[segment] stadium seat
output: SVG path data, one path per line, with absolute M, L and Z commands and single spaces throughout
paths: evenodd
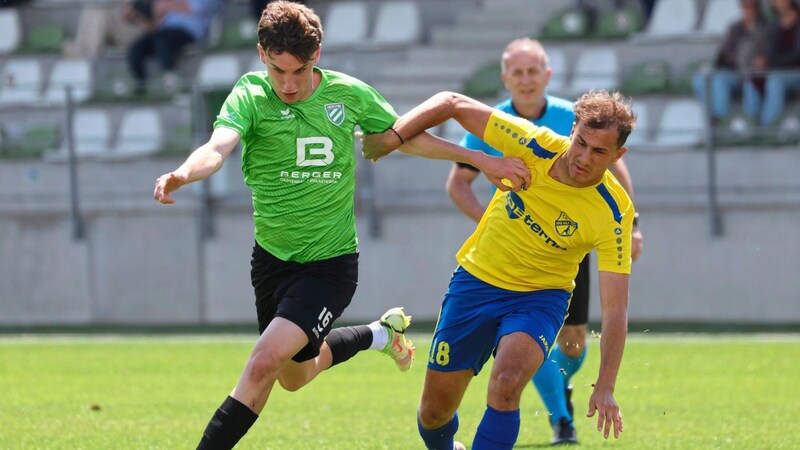
M 25 36 L 24 41 L 19 51 L 21 53 L 29 53 L 33 54 L 44 53 L 60 53 L 65 37 L 65 31 L 63 27 L 57 24 L 49 23 L 43 23 L 32 26 Z
M 741 15 L 740 0 L 708 0 L 698 32 L 704 35 L 719 36 L 723 35 L 731 24 L 741 19 Z
M 659 94 L 669 93 L 670 87 L 670 66 L 666 61 L 660 60 L 651 60 L 641 62 L 634 66 L 626 76 L 622 84 L 621 89 L 626 95 Z
M 77 109 L 73 117 L 72 130 L 76 155 L 79 157 L 85 157 L 100 156 L 109 151 L 111 132 L 110 118 L 106 110 L 92 108 L 90 109 Z M 59 153 L 66 154 L 66 150 L 67 143 L 63 142 L 63 148 Z
M 15 150 L 15 155 L 22 157 L 41 157 L 45 151 L 53 149 L 58 145 L 59 131 L 57 127 L 48 125 L 36 124 L 25 130 L 21 137 L 19 142 Z
M 20 44 L 22 38 L 22 34 L 19 14 L 15 8 L 0 8 L 0 55 L 15 52 Z
M 539 39 L 544 41 L 551 40 L 559 40 L 584 39 L 588 37 L 589 27 L 589 17 L 586 11 L 571 7 L 557 12 L 554 16 L 547 20 L 542 28 Z
M 552 72 L 548 87 L 549 92 L 557 93 L 561 92 L 566 88 L 567 84 L 568 69 L 566 65 L 566 59 L 563 51 L 556 48 L 552 48 L 547 50 L 549 62 Z
M 41 65 L 37 59 L 13 59 L 7 61 L 0 72 L 0 105 L 23 104 L 34 104 L 39 102 L 41 98 L 42 78 L 42 70 Z
M 634 102 L 633 107 L 633 111 L 637 117 L 637 127 L 629 136 L 626 142 L 626 146 L 636 152 L 640 151 L 640 149 L 646 149 L 648 144 L 650 143 L 650 139 L 652 128 L 649 122 L 648 106 L 643 102 Z
M 349 46 L 361 44 L 366 40 L 368 32 L 368 13 L 367 4 L 363 1 L 342 1 L 338 2 L 331 2 L 325 15 L 324 24 L 325 22 L 323 45 L 326 50 L 333 49 L 348 48 Z
M 400 46 L 413 44 L 419 39 L 421 30 L 421 22 L 418 2 L 411 0 L 391 0 L 381 2 L 377 15 L 370 42 L 379 46 Z
M 462 88 L 463 93 L 471 97 L 480 98 L 492 97 L 496 95 L 505 88 L 501 79 L 501 66 L 499 62 L 491 62 L 479 67 L 470 77 L 466 79 Z
M 232 54 L 214 54 L 205 56 L 202 60 L 198 69 L 197 82 L 202 88 L 219 88 L 221 87 L 230 88 L 238 81 L 242 74 L 239 61 L 237 56 Z
M 257 24 L 255 20 L 249 17 L 246 17 L 232 23 L 222 23 L 219 40 L 214 46 L 212 50 L 231 50 L 252 48 L 257 40 L 256 32 L 257 28 Z M 326 26 L 325 33 L 328 31 Z
M 157 109 L 148 107 L 143 107 L 126 111 L 121 120 L 116 145 L 112 154 L 116 157 L 137 157 L 152 154 L 161 149 L 163 139 L 162 122 Z
M 658 38 L 666 38 L 685 35 L 689 35 L 693 33 L 697 24 L 698 15 L 697 6 L 695 0 L 670 0 L 666 1 L 660 1 L 656 3 L 651 17 L 647 26 L 642 35 L 643 37 Z
M 43 98 L 44 102 L 50 104 L 62 104 L 66 103 L 66 86 L 72 86 L 72 100 L 77 103 L 84 102 L 90 98 L 92 91 L 92 73 L 91 62 L 88 60 L 69 60 L 64 59 L 56 61 L 52 69 L 48 85 Z
M 702 144 L 704 140 L 705 120 L 702 106 L 696 99 L 678 99 L 668 101 L 664 106 L 661 119 L 652 141 L 656 146 L 665 147 L 696 147 Z
M 578 96 L 592 89 L 615 89 L 618 84 L 618 60 L 617 55 L 613 48 L 607 47 L 588 47 L 582 51 L 577 60 L 569 91 L 574 96 Z
M 597 21 L 594 37 L 601 39 L 625 39 L 635 32 L 641 31 L 644 25 L 644 21 L 641 13 L 637 8 L 631 7 L 626 8 L 612 9 L 600 12 Z

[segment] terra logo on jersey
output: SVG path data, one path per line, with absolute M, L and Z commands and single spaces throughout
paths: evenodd
M 522 218 L 525 225 L 537 236 L 544 240 L 545 244 L 557 249 L 566 250 L 566 248 L 559 244 L 549 236 L 539 223 L 537 223 L 531 215 L 526 213 L 524 202 L 518 194 L 512 192 L 506 193 L 506 210 L 510 219 L 518 219 Z M 578 227 L 576 223 L 574 227 Z

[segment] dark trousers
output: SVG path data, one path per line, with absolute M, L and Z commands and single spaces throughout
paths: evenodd
M 147 58 L 154 56 L 163 71 L 170 71 L 175 68 L 181 50 L 188 44 L 194 41 L 193 37 L 184 30 L 175 28 L 163 28 L 146 33 L 131 44 L 128 50 L 127 61 L 131 72 L 140 88 L 144 86 L 147 77 L 146 68 Z

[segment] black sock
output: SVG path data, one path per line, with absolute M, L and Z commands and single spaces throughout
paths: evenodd
M 338 328 L 331 330 L 325 340 L 331 349 L 332 359 L 331 367 L 348 360 L 360 351 L 369 349 L 373 341 L 372 330 L 366 325 L 358 325 L 360 326 Z
M 249 408 L 229 395 L 217 410 L 208 424 L 206 429 L 197 448 L 199 450 L 215 450 L 232 449 L 236 444 L 247 432 L 259 416 Z

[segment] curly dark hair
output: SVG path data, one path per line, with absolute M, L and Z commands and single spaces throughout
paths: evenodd
M 287 52 L 295 57 L 300 61 L 305 63 L 313 59 L 315 52 L 319 49 L 323 35 L 323 31 L 320 19 L 312 9 L 300 3 L 282 0 L 270 2 L 262 12 L 257 31 L 259 43 L 264 51 L 269 55 Z
M 617 144 L 619 148 L 623 147 L 629 135 L 636 126 L 636 116 L 631 109 L 631 101 L 618 92 L 611 93 L 605 90 L 593 90 L 582 95 L 575 103 L 573 108 L 576 118 L 576 123 L 582 123 L 592 129 L 606 129 L 615 127 L 618 132 Z

